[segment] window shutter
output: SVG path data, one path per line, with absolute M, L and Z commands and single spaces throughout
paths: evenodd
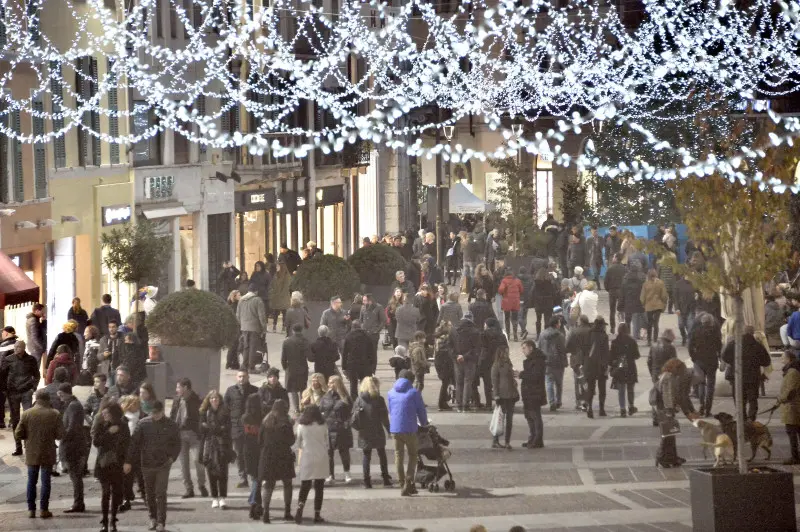
M 90 79 L 89 83 L 90 87 L 90 97 L 94 97 L 97 92 L 97 80 L 99 79 L 97 59 L 94 57 L 90 57 Z M 99 137 L 91 134 L 90 138 L 92 154 L 92 164 L 95 166 L 101 166 L 101 143 Z M 96 111 L 91 111 L 91 127 L 94 132 L 99 134 L 101 130 L 100 125 L 100 114 Z
M 206 116 L 206 98 L 204 94 L 200 94 L 196 100 L 196 107 L 198 111 L 198 114 L 202 117 Z M 205 155 L 207 152 L 207 145 L 203 143 L 198 143 L 200 158 L 201 162 L 205 160 Z
M 6 203 L 11 202 L 9 184 L 9 163 L 8 136 L 4 134 L 0 134 L 0 203 Z M 7 128 L 8 120 L 8 115 L 6 112 L 6 102 L 0 99 L 0 125 Z
M 47 197 L 46 151 L 45 143 L 38 142 L 33 145 L 34 155 L 34 191 L 36 199 L 41 199 Z M 33 136 L 41 136 L 45 134 L 44 119 L 41 115 L 33 117 Z M 41 95 L 37 95 L 33 102 L 33 110 L 37 113 L 44 113 L 44 105 Z
M 23 171 L 22 148 L 22 142 L 16 138 L 12 140 L 13 163 L 14 193 L 14 202 L 20 202 L 24 201 L 24 180 Z M 16 134 L 21 134 L 21 119 L 19 110 L 14 110 L 11 115 L 12 129 Z
M 89 98 L 89 86 L 87 76 L 90 65 L 86 57 L 78 57 L 76 60 L 76 81 L 75 86 L 79 99 L 76 105 L 83 105 Z M 88 141 L 89 133 L 83 128 L 90 127 L 90 113 L 86 111 L 82 114 L 81 123 L 82 127 L 78 127 L 78 150 L 79 166 L 86 166 L 88 161 Z
M 119 136 L 119 127 L 118 106 L 118 88 L 115 86 L 108 90 L 109 120 L 109 135 L 113 137 Z M 112 142 L 110 146 L 110 164 L 119 164 L 120 160 L 120 145 L 116 142 Z M 117 77 L 115 72 L 113 72 L 114 62 L 110 57 L 107 61 L 107 70 L 109 82 L 115 85 L 117 81 Z
M 5 5 L 0 5 L 0 45 L 5 46 L 7 42 L 6 27 L 6 16 Z
M 53 115 L 52 122 L 53 131 L 61 131 L 64 127 L 64 121 L 63 117 L 55 116 L 61 113 L 63 97 L 63 87 L 61 83 L 61 64 L 55 61 L 50 61 L 50 67 L 51 77 L 50 81 L 51 95 L 51 106 Z M 54 138 L 54 143 L 53 147 L 54 155 L 54 168 L 62 168 L 66 166 L 66 158 L 65 139 L 62 134 Z
M 225 134 L 229 134 L 231 130 L 231 120 L 233 108 L 229 108 L 221 114 L 221 118 L 220 131 Z M 232 149 L 227 147 L 223 149 L 223 160 L 227 161 L 231 160 L 232 154 Z
M 29 37 L 32 42 L 38 42 L 40 39 L 39 14 L 39 3 L 35 0 L 27 0 L 27 8 L 26 12 L 27 16 L 27 28 Z

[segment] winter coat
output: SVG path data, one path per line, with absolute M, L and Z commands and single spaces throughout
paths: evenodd
M 468 235 L 466 243 L 463 246 L 463 258 L 464 262 L 476 264 L 482 260 L 486 245 L 487 235 L 483 232 L 474 232 Z
M 352 326 L 352 322 L 356 320 L 360 320 L 361 312 L 363 306 L 361 302 L 353 303 L 347 312 L 350 320 L 347 324 L 348 332 Z
M 300 333 L 295 333 L 290 337 L 284 340 L 281 353 L 281 365 L 285 373 L 285 387 L 287 392 L 301 392 L 306 388 L 309 376 L 307 360 L 311 354 L 309 341 Z
M 201 400 L 195 391 L 191 391 L 188 397 L 184 398 L 174 398 L 169 416 L 172 421 L 177 423 L 177 419 L 182 401 L 186 403 L 185 412 L 185 416 L 180 424 L 178 424 L 179 431 L 193 431 L 198 435 L 200 434 L 199 411 L 201 404 Z
M 677 357 L 676 349 L 672 342 L 663 337 L 658 339 L 657 343 L 651 347 L 648 356 L 647 364 L 652 380 L 655 382 L 660 374 L 665 363 L 669 360 Z
M 688 316 L 695 312 L 697 304 L 695 297 L 695 290 L 691 282 L 686 279 L 680 279 L 675 283 L 674 300 L 676 309 L 683 315 Z
M 542 332 L 539 338 L 539 348 L 546 357 L 546 363 L 548 372 L 562 370 L 568 365 L 566 350 L 566 343 L 564 334 L 559 329 L 548 327 Z
M 664 282 L 657 278 L 653 280 L 647 280 L 642 286 L 640 296 L 640 301 L 644 308 L 644 312 L 649 312 L 659 310 L 663 311 L 666 307 L 669 298 Z
M 66 367 L 69 373 L 68 382 L 73 385 L 77 382 L 78 374 L 78 370 L 73 360 L 73 356 L 69 353 L 63 352 L 55 356 L 55 358 L 49 363 L 45 380 L 45 384 L 52 384 L 55 370 L 60 367 Z
M 109 388 L 107 393 L 109 397 L 119 401 L 120 398 L 129 395 L 134 395 L 138 392 L 137 388 L 138 388 L 137 384 L 131 380 L 128 385 L 124 388 L 117 380 L 117 383 Z M 198 399 L 198 408 L 199 406 L 199 397 Z
M 421 318 L 421 311 L 409 301 L 397 308 L 396 315 L 397 327 L 395 332 L 395 336 L 398 341 L 410 342 L 413 338 L 414 334 L 417 330 L 417 324 Z
M 70 348 L 70 356 L 75 362 L 78 358 L 79 350 L 79 343 L 77 338 L 73 333 L 60 332 L 52 343 L 47 356 L 47 365 L 49 366 L 50 362 L 55 358 L 58 346 L 65 345 Z
M 278 260 L 282 259 L 290 273 L 294 273 L 301 263 L 302 259 L 297 251 L 288 248 L 284 254 L 283 252 L 279 254 Z
M 221 269 L 217 279 L 218 283 L 218 291 L 221 297 L 227 299 L 229 295 L 232 291 L 237 289 L 237 278 L 240 274 L 239 270 L 233 266 Z
M 123 334 L 119 333 L 113 338 L 109 336 L 103 336 L 99 342 L 99 347 L 97 355 L 98 361 L 98 370 L 109 375 L 116 371 L 116 368 L 120 365 L 121 347 L 124 342 Z M 111 354 L 109 358 L 105 358 L 104 353 L 109 350 Z
M 291 422 L 290 421 L 274 427 L 268 427 L 262 424 L 259 435 L 259 482 L 268 481 L 285 481 L 295 477 L 294 462 L 295 458 L 292 447 L 296 440 Z
M 340 357 L 338 348 L 332 339 L 328 337 L 318 337 L 311 345 L 308 357 L 308 361 L 314 363 L 314 372 L 324 374 L 326 383 L 328 378 L 336 373 L 336 362 Z
M 676 282 L 674 273 L 671 267 L 663 264 L 658 264 L 658 274 L 661 281 L 663 281 L 666 290 L 668 294 L 673 294 L 675 289 Z
M 390 425 L 390 433 L 395 434 L 417 434 L 418 425 L 426 426 L 428 422 L 426 409 L 420 392 L 414 388 L 409 380 L 400 377 L 388 394 L 388 405 Z
M 483 330 L 486 321 L 490 318 L 497 318 L 491 304 L 486 300 L 476 299 L 473 303 L 469 305 L 469 310 L 473 315 L 473 319 L 475 326 L 479 328 L 479 330 Z
M 622 292 L 623 280 L 626 273 L 625 266 L 618 263 L 613 263 L 607 268 L 604 280 L 605 287 L 608 292 L 620 298 Z
M 381 449 L 386 447 L 386 435 L 390 427 L 388 407 L 384 398 L 379 395 L 374 397 L 367 393 L 361 393 L 354 403 L 352 414 L 351 425 L 358 433 L 358 444 L 361 449 Z
M 266 309 L 264 301 L 255 293 L 249 292 L 243 295 L 239 301 L 236 313 L 240 326 L 241 331 L 246 332 L 250 332 L 263 333 L 266 329 Z
M 289 307 L 284 318 L 284 322 L 286 327 L 286 333 L 288 337 L 291 332 L 295 324 L 299 324 L 303 326 L 304 329 L 308 329 L 311 321 L 307 310 L 303 307 Z
M 585 375 L 587 379 L 601 379 L 607 377 L 607 370 L 611 360 L 608 334 L 604 330 L 596 327 L 592 327 L 591 336 L 592 346 L 587 357 L 584 362 L 583 366 Z
M 607 235 L 605 239 L 606 253 L 607 260 L 611 260 L 612 256 L 620 251 L 622 244 L 622 240 L 618 234 L 615 236 Z
M 285 310 L 289 308 L 290 302 L 290 285 L 291 277 L 287 269 L 284 268 L 273 277 L 268 290 L 268 298 L 271 310 Z
M 360 313 L 359 319 L 364 330 L 371 334 L 378 335 L 383 329 L 386 322 L 386 316 L 383 307 L 374 303 L 366 307 L 362 306 Z
M 319 406 L 327 425 L 329 438 L 329 448 L 340 450 L 350 450 L 353 446 L 353 437 L 351 429 L 351 417 L 352 405 L 341 398 L 337 392 L 333 390 L 329 390 L 323 397 Z
M 361 377 L 374 374 L 377 364 L 377 360 L 373 340 L 367 332 L 362 329 L 354 329 L 349 332 L 345 338 L 342 354 L 342 369 L 346 371 L 352 371 Z
M 328 327 L 330 337 L 337 345 L 341 345 L 347 333 L 349 323 L 346 319 L 347 314 L 342 308 L 338 312 L 329 307 L 322 313 L 319 325 L 324 325 Z
M 81 369 L 89 371 L 93 375 L 97 373 L 99 361 L 98 357 L 100 344 L 96 339 L 90 339 L 85 341 L 85 351 L 81 365 Z
M 227 471 L 233 452 L 231 438 L 231 420 L 229 412 L 225 405 L 220 405 L 216 412 L 210 407 L 204 412 L 200 414 L 200 429 L 201 435 L 198 456 L 199 462 L 204 465 L 209 473 L 219 477 L 222 471 Z
M 574 369 L 582 366 L 588 357 L 592 346 L 591 330 L 591 326 L 579 325 L 571 329 L 567 338 L 566 351 L 571 355 L 569 365 Z
M 76 321 L 78 324 L 76 331 L 79 335 L 83 335 L 88 323 L 89 319 L 88 313 L 82 308 L 77 312 L 74 311 L 73 307 L 69 307 L 67 319 Z
M 312 423 L 308 425 L 296 424 L 296 444 L 298 452 L 298 460 L 299 464 L 297 478 L 301 481 L 320 480 L 325 478 L 329 475 L 328 452 L 328 432 L 325 424 Z
M 402 293 L 407 294 L 414 294 L 415 290 L 413 283 L 407 279 L 400 283 L 396 280 L 392 283 L 390 289 L 390 293 L 394 293 L 395 288 L 400 288 Z
M 511 274 L 504 277 L 499 286 L 498 292 L 502 297 L 501 308 L 504 312 L 519 311 L 524 291 L 522 282 Z
M 513 374 L 513 365 L 508 361 L 504 362 L 496 360 L 491 369 L 491 378 L 493 394 L 495 399 L 508 400 L 512 400 L 515 402 L 520 399 L 516 380 Z
M 274 387 L 269 386 L 265 380 L 258 392 L 262 402 L 262 411 L 268 413 L 270 412 L 275 401 L 281 399 L 289 403 L 289 398 L 287 390 L 278 382 Z
M 63 405 L 62 422 L 64 430 L 63 437 L 61 441 L 61 445 L 65 462 L 72 464 L 82 463 L 87 454 L 87 433 L 84 429 L 85 419 L 85 412 L 83 407 L 80 402 L 72 395 Z
M 528 305 L 529 308 L 533 307 L 539 313 L 551 312 L 559 299 L 557 290 L 551 280 L 548 279 L 544 280 L 534 280 L 532 291 L 529 301 L 533 303 Z
M 627 314 L 643 313 L 645 310 L 642 299 L 642 288 L 646 279 L 643 273 L 638 270 L 633 269 L 624 276 L 622 284 L 622 292 L 621 294 L 624 311 Z
M 596 318 L 598 314 L 598 305 L 599 297 L 597 293 L 591 290 L 583 289 L 577 296 L 575 300 L 580 307 L 580 314 L 587 316 L 590 322 L 593 322 Z
M 445 321 L 449 321 L 454 326 L 458 324 L 463 317 L 463 311 L 461 306 L 458 302 L 448 301 L 442 305 L 439 312 L 438 323 L 441 323 Z
M 482 276 L 477 276 L 473 279 L 472 290 L 472 297 L 476 297 L 478 289 L 485 289 L 487 301 L 493 300 L 496 294 L 496 286 L 493 278 L 487 275 L 480 275 Z
M 575 266 L 580 266 L 582 267 L 586 265 L 586 245 L 583 236 L 579 234 L 577 240 L 572 237 L 575 235 L 569 235 L 568 238 L 567 260 L 569 269 L 571 274 Z
M 761 367 L 771 367 L 772 362 L 768 350 L 751 334 L 744 334 L 742 337 L 742 383 L 752 385 L 761 383 Z M 721 355 L 722 360 L 728 364 L 730 371 L 726 371 L 725 378 L 733 383 L 734 377 L 733 371 L 735 355 L 735 342 L 732 338 L 724 348 Z
M 108 423 L 101 421 L 97 427 L 93 428 L 92 443 L 97 449 L 97 453 L 94 471 L 94 476 L 101 480 L 110 480 L 121 477 L 123 473 L 123 465 L 126 459 L 128 447 L 131 439 L 127 420 L 124 416 L 118 423 Z M 117 433 L 111 433 L 110 429 L 114 426 L 118 427 Z
M 527 308 L 531 308 L 532 304 L 530 297 L 534 282 L 532 276 L 528 274 L 519 274 L 517 277 L 520 281 L 522 283 L 521 302 L 524 303 Z
M 5 381 L 5 389 L 8 395 L 21 395 L 29 392 L 33 392 L 37 387 L 40 379 L 39 362 L 32 356 L 26 353 L 21 357 L 12 353 L 4 358 L 0 367 L 0 377 Z
M 408 348 L 409 355 L 411 362 L 411 369 L 415 375 L 423 375 L 428 373 L 430 369 L 430 365 L 427 359 L 427 349 L 424 342 L 411 342 Z
M 716 369 L 718 365 L 718 358 L 722 349 L 722 339 L 719 327 L 714 324 L 708 326 L 701 324 L 692 330 L 689 342 L 689 352 L 691 360 L 707 373 Z
M 523 403 L 525 409 L 535 408 L 547 404 L 547 396 L 545 386 L 546 362 L 546 357 L 538 348 L 534 348 L 532 355 L 523 359 L 523 370 L 518 374 L 521 382 L 521 396 Z
M 660 375 L 656 384 L 656 388 L 660 402 L 656 405 L 658 410 L 669 410 L 674 411 L 680 409 L 683 413 L 687 415 L 695 411 L 689 395 L 691 389 L 692 375 L 692 371 L 687 369 L 681 374 L 677 375 L 667 372 L 665 372 Z
M 482 348 L 482 334 L 474 322 L 464 319 L 451 331 L 452 342 L 451 343 L 454 347 L 454 357 L 463 356 L 465 363 L 477 364 Z
M 258 388 L 248 383 L 242 386 L 236 384 L 229 387 L 226 391 L 224 397 L 224 403 L 230 414 L 230 424 L 231 428 L 230 435 L 231 439 L 237 439 L 243 436 L 243 430 L 242 417 L 244 413 L 247 399 L 250 395 L 258 392 Z
M 610 351 L 612 384 L 632 384 L 638 382 L 638 373 L 635 361 L 639 359 L 640 355 L 637 343 L 632 337 L 625 335 L 623 336 L 617 336 L 611 343 Z M 618 371 L 613 368 L 620 368 Z
M 56 410 L 47 406 L 35 403 L 32 408 L 23 411 L 19 422 L 13 435 L 17 441 L 25 440 L 25 464 L 29 466 L 53 466 L 56 462 L 56 447 L 55 440 L 63 440 L 64 433 L 60 413 Z
M 108 327 L 108 323 L 114 320 L 117 324 L 122 325 L 121 317 L 119 311 L 109 305 L 102 305 L 94 310 L 90 318 L 91 323 L 98 328 L 101 336 L 106 336 L 109 334 Z
M 137 343 L 130 344 L 122 343 L 120 351 L 120 365 L 124 365 L 129 369 L 132 382 L 138 384 L 147 379 L 146 362 L 148 358 L 147 346 Z
M 419 318 L 416 326 L 418 331 L 424 331 L 427 335 L 431 335 L 434 333 L 438 317 L 439 311 L 435 298 L 421 296 L 415 297 L 415 305 L 420 309 L 420 318 Z
M 450 381 L 454 375 L 455 351 L 453 346 L 451 333 L 435 337 L 434 364 L 438 378 L 442 381 Z
M 779 394 L 777 398 L 781 406 L 781 421 L 786 425 L 800 425 L 800 362 L 795 361 L 783 368 L 783 377 Z
M 508 341 L 501 329 L 498 327 L 485 329 L 482 333 L 481 343 L 482 347 L 479 359 L 479 369 L 483 371 L 490 370 L 496 359 L 497 350 L 501 348 L 508 348 Z
M 245 469 L 247 475 L 258 478 L 259 472 L 259 466 L 260 450 L 259 441 L 260 425 L 261 419 L 259 419 L 258 424 L 248 424 L 242 419 L 241 422 L 243 433 L 243 446 L 242 451 L 244 455 Z
M 164 417 L 157 421 L 149 416 L 139 421 L 130 441 L 126 463 L 139 464 L 144 469 L 154 469 L 163 467 L 177 460 L 181 449 L 181 442 L 179 429 L 171 419 Z
M 586 242 L 586 250 L 587 264 L 591 267 L 601 266 L 604 264 L 603 257 L 603 252 L 605 245 L 605 239 L 599 235 L 597 236 L 590 236 Z
M 269 288 L 271 281 L 271 277 L 268 271 L 254 271 L 250 277 L 250 285 L 255 284 L 258 288 L 256 295 L 266 303 L 269 299 Z
M 102 396 L 96 389 L 92 388 L 92 389 L 84 404 L 84 409 L 86 416 L 92 419 L 99 413 L 99 407 L 103 397 L 108 393 L 108 389 Z

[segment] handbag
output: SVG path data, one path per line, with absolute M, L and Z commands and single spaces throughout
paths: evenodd
M 576 299 L 570 307 L 569 313 L 569 317 L 571 321 L 577 322 L 581 314 L 581 309 L 580 305 Z
M 494 410 L 490 421 L 489 428 L 491 435 L 495 437 L 499 437 L 504 434 L 505 420 L 505 415 L 501 407 L 497 405 Z
M 680 425 L 677 419 L 673 417 L 664 415 L 659 423 L 659 427 L 662 439 L 663 438 L 674 436 L 681 433 Z

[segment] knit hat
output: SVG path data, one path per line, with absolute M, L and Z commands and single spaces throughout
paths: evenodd
M 474 318 L 473 313 L 468 311 L 463 315 L 463 319 L 471 321 L 474 321 Z
M 279 377 L 280 373 L 279 369 L 273 366 L 268 369 L 266 373 L 267 378 L 271 377 L 272 376 Z

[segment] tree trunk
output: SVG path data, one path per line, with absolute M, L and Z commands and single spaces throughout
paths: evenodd
M 137 331 L 138 312 L 139 308 L 139 290 L 140 288 L 138 280 L 135 284 L 135 307 L 134 307 L 137 312 L 134 313 L 133 326 L 133 332 L 138 334 Z
M 743 394 L 743 380 L 742 339 L 744 324 L 743 300 L 741 294 L 734 295 L 735 321 L 735 352 L 734 369 L 735 373 L 734 390 L 736 401 L 736 418 L 737 428 L 736 432 L 737 444 L 737 458 L 739 465 L 739 470 L 740 474 L 746 474 L 748 471 L 748 464 L 745 458 L 745 438 L 744 434 L 745 412 L 745 404 Z

